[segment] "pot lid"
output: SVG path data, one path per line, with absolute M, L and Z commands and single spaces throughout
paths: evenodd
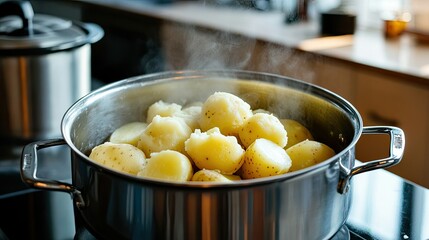
M 8 54 L 31 54 L 58 51 L 64 50 L 80 46 L 87 43 L 91 43 L 99 40 L 103 34 L 102 29 L 96 29 L 99 33 L 91 33 L 91 29 L 94 30 L 94 26 L 90 29 L 86 24 L 80 24 L 57 17 L 41 14 L 33 15 L 32 8 L 29 2 L 13 1 L 8 1 L 0 4 L 0 52 Z

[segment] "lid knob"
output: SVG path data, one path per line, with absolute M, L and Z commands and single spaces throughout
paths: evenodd
M 34 12 L 31 3 L 28 1 L 21 1 L 15 0 L 17 1 L 7 1 L 0 3 L 0 19 L 7 16 L 11 16 L 15 15 L 20 17 L 22 21 L 22 28 L 15 30 L 8 34 L 18 36 L 33 35 L 33 25 L 32 27 Z

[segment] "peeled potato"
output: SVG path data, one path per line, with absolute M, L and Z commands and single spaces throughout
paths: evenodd
M 158 115 L 162 117 L 170 117 L 181 111 L 182 107 L 181 105 L 174 103 L 168 103 L 161 100 L 159 101 L 154 103 L 150 106 L 149 107 L 147 111 L 147 122 L 150 123 L 156 115 Z
M 223 135 L 218 128 L 214 128 L 206 132 L 202 132 L 198 129 L 196 129 L 185 143 L 185 150 L 199 169 L 219 170 L 223 174 L 232 174 L 240 168 L 243 162 L 242 157 L 245 151 L 237 141 L 236 137 Z
M 292 166 L 290 171 L 296 171 L 314 165 L 323 161 L 335 155 L 335 151 L 328 146 L 322 143 L 316 141 L 310 140 L 305 140 L 289 148 L 286 151 L 292 160 Z
M 143 132 L 147 125 L 147 123 L 139 122 L 132 122 L 127 124 L 126 124 L 116 129 L 111 135 L 109 141 L 113 143 L 126 143 L 130 144 L 134 146 L 137 146 L 137 142 L 139 141 L 140 136 Z
M 312 140 L 314 139 L 310 131 L 304 126 L 300 123 L 294 120 L 290 119 L 280 119 L 280 121 L 283 125 L 287 132 L 288 137 L 288 141 L 286 147 L 285 145 L 285 149 L 287 149 L 292 146 L 300 142 L 309 139 L 307 140 Z
M 241 180 L 240 176 L 236 175 L 230 175 L 222 174 L 218 171 L 214 170 L 203 169 L 198 171 L 193 175 L 191 181 L 202 181 L 221 182 L 231 182 L 239 180 Z
M 184 142 L 189 137 L 192 132 L 188 125 L 181 119 L 176 117 L 163 117 L 156 115 L 140 136 L 140 139 L 137 145 L 138 148 L 142 149 L 144 153 L 148 156 L 154 152 L 159 152 L 163 150 L 175 150 L 180 152 L 185 153 L 184 146 Z
M 224 92 L 217 92 L 207 98 L 205 102 L 196 102 L 182 106 L 178 104 L 159 101 L 151 105 L 147 111 L 147 123 L 139 122 L 133 122 L 119 127 L 111 134 L 109 141 L 94 148 L 89 157 L 93 160 L 107 167 L 139 176 L 177 181 L 208 181 L 229 182 L 242 179 L 258 178 L 277 175 L 311 166 L 332 157 L 336 153 L 329 147 L 321 143 L 314 141 L 312 135 L 308 129 L 298 122 L 290 119 L 278 119 L 275 114 L 263 109 L 251 110 L 250 105 L 237 96 Z M 149 160 L 144 156 L 150 156 Z
M 190 180 L 193 175 L 193 169 L 190 160 L 183 154 L 179 152 L 170 150 L 165 150 L 160 152 L 151 154 L 150 158 L 148 159 L 146 164 L 137 175 L 141 177 L 145 177 L 176 181 L 186 181 Z
M 199 120 L 201 113 L 202 106 L 191 106 L 189 107 L 184 108 L 180 111 L 175 113 L 174 116 L 178 117 L 183 119 L 191 129 L 192 131 L 201 127 L 199 125 Z
M 269 111 L 264 109 L 254 109 L 256 110 L 252 110 L 253 115 L 254 114 L 261 113 L 273 114 Z
M 275 143 L 281 147 L 285 147 L 288 140 L 286 131 L 284 127 L 278 118 L 273 115 L 265 113 L 256 113 L 247 119 L 243 126 L 239 132 L 239 137 L 244 147 L 246 148 L 252 144 L 256 139 L 260 138 L 264 138 L 270 140 Z
M 283 174 L 289 171 L 292 162 L 290 158 L 284 149 L 271 141 L 266 139 L 261 138 L 254 141 L 246 150 L 244 157 L 244 162 L 240 170 L 242 178 L 247 179 L 266 177 L 271 176 Z
M 135 175 L 138 173 L 146 161 L 145 154 L 139 149 L 132 145 L 128 144 L 120 144 L 114 143 L 106 142 L 93 148 L 89 156 L 89 158 L 100 164 L 109 168 L 124 172 Z
M 200 124 L 201 130 L 206 131 L 212 128 L 218 127 L 223 135 L 233 135 L 238 136 L 238 132 L 244 122 L 253 114 L 251 110 L 250 105 L 244 101 L 240 98 L 232 94 L 224 92 L 216 92 L 208 97 L 203 105 L 199 122 Z

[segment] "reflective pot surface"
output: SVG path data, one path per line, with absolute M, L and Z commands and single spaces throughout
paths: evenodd
M 0 139 L 13 139 L 20 141 L 58 137 L 62 136 L 59 127 L 63 116 L 71 104 L 90 92 L 91 77 L 90 76 L 90 45 L 89 44 L 67 51 L 63 51 L 40 55 L 16 56 L 4 56 L 0 57 L 0 85 L 3 86 L 0 90 L 0 99 L 3 105 L 0 111 L 1 115 L 0 120 Z
M 347 193 L 341 194 L 337 192 L 339 166 L 334 164 L 325 166 L 312 173 L 287 180 L 278 180 L 263 184 L 254 184 L 247 186 L 215 187 L 197 189 L 178 186 L 168 186 L 155 183 L 137 182 L 104 172 L 87 164 L 75 155 L 74 164 L 76 181 L 76 186 L 82 186 L 85 206 L 77 211 L 84 220 L 85 226 L 97 237 L 112 239 L 268 239 L 325 239 L 335 234 L 343 224 L 349 212 L 351 196 Z
M 0 143 L 27 143 L 34 140 L 61 136 L 59 129 L 62 117 L 68 107 L 80 98 L 89 93 L 91 80 L 90 61 L 91 53 L 90 44 L 97 42 L 104 34 L 99 25 L 75 22 L 53 16 L 38 14 L 34 14 L 30 1 L 5 0 L 0 2 L 0 101 L 3 105 L 0 109 Z
M 172 72 L 141 76 L 111 84 L 89 94 L 74 104 L 64 116 L 62 124 L 63 139 L 42 141 L 27 145 L 23 152 L 21 173 L 24 181 L 32 187 L 70 192 L 74 198 L 76 212 L 90 231 L 96 236 L 109 239 L 326 239 L 334 235 L 346 221 L 351 203 L 348 188 L 351 177 L 361 172 L 393 165 L 399 162 L 402 156 L 405 141 L 402 130 L 392 127 L 364 128 L 359 114 L 352 105 L 337 95 L 314 85 L 276 75 L 238 71 L 190 71 L 186 72 Z M 191 182 L 179 183 L 139 178 L 110 170 L 89 160 L 87 156 L 93 147 L 105 141 L 113 130 L 126 123 L 134 121 L 144 121 L 146 110 L 151 104 L 159 100 L 181 104 L 204 100 L 216 91 L 224 91 L 238 95 L 250 104 L 253 109 L 263 108 L 275 113 L 278 117 L 295 119 L 304 124 L 312 133 L 315 139 L 332 147 L 338 153 L 333 157 L 312 167 L 282 175 L 258 179 L 238 181 L 230 184 Z M 37 149 L 65 143 L 72 149 L 72 184 L 37 178 L 34 173 L 37 169 Z M 386 159 L 376 160 L 361 167 L 354 167 L 354 148 L 361 134 L 366 132 L 390 134 L 392 154 Z

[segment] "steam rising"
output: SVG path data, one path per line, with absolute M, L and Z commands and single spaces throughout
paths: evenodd
M 313 70 L 318 64 L 317 57 L 311 54 L 300 51 L 287 46 L 229 32 L 207 28 L 172 22 L 163 22 L 161 30 L 161 43 L 163 47 L 166 70 L 226 70 L 230 69 L 272 73 L 281 75 L 309 82 L 313 82 L 315 75 Z M 269 105 L 270 110 L 277 113 L 284 111 L 284 101 L 279 101 Z M 288 109 L 292 109 L 286 116 L 301 108 L 300 101 L 296 101 Z M 259 98 L 251 91 L 246 93 L 240 95 L 248 100 Z M 223 89 L 228 92 L 236 93 L 238 89 Z M 270 92 L 266 95 L 273 95 L 278 93 Z M 187 89 L 184 85 L 182 89 Z M 188 88 L 192 90 L 192 85 Z
M 256 40 L 224 32 L 205 29 L 177 24 L 170 23 L 163 26 L 163 43 L 165 51 L 164 53 L 167 60 L 167 68 L 174 70 L 193 69 L 197 70 L 206 69 L 246 69 L 250 61 L 255 49 Z
M 273 43 L 269 43 L 261 40 L 219 30 L 213 30 L 205 28 L 176 23 L 166 22 L 161 29 L 161 33 L 162 43 L 165 59 L 166 70 L 178 70 L 231 69 L 257 71 L 278 74 L 302 80 L 309 82 L 313 82 L 314 72 L 308 69 L 314 69 L 316 63 L 317 57 L 303 52 L 299 52 L 288 47 Z

